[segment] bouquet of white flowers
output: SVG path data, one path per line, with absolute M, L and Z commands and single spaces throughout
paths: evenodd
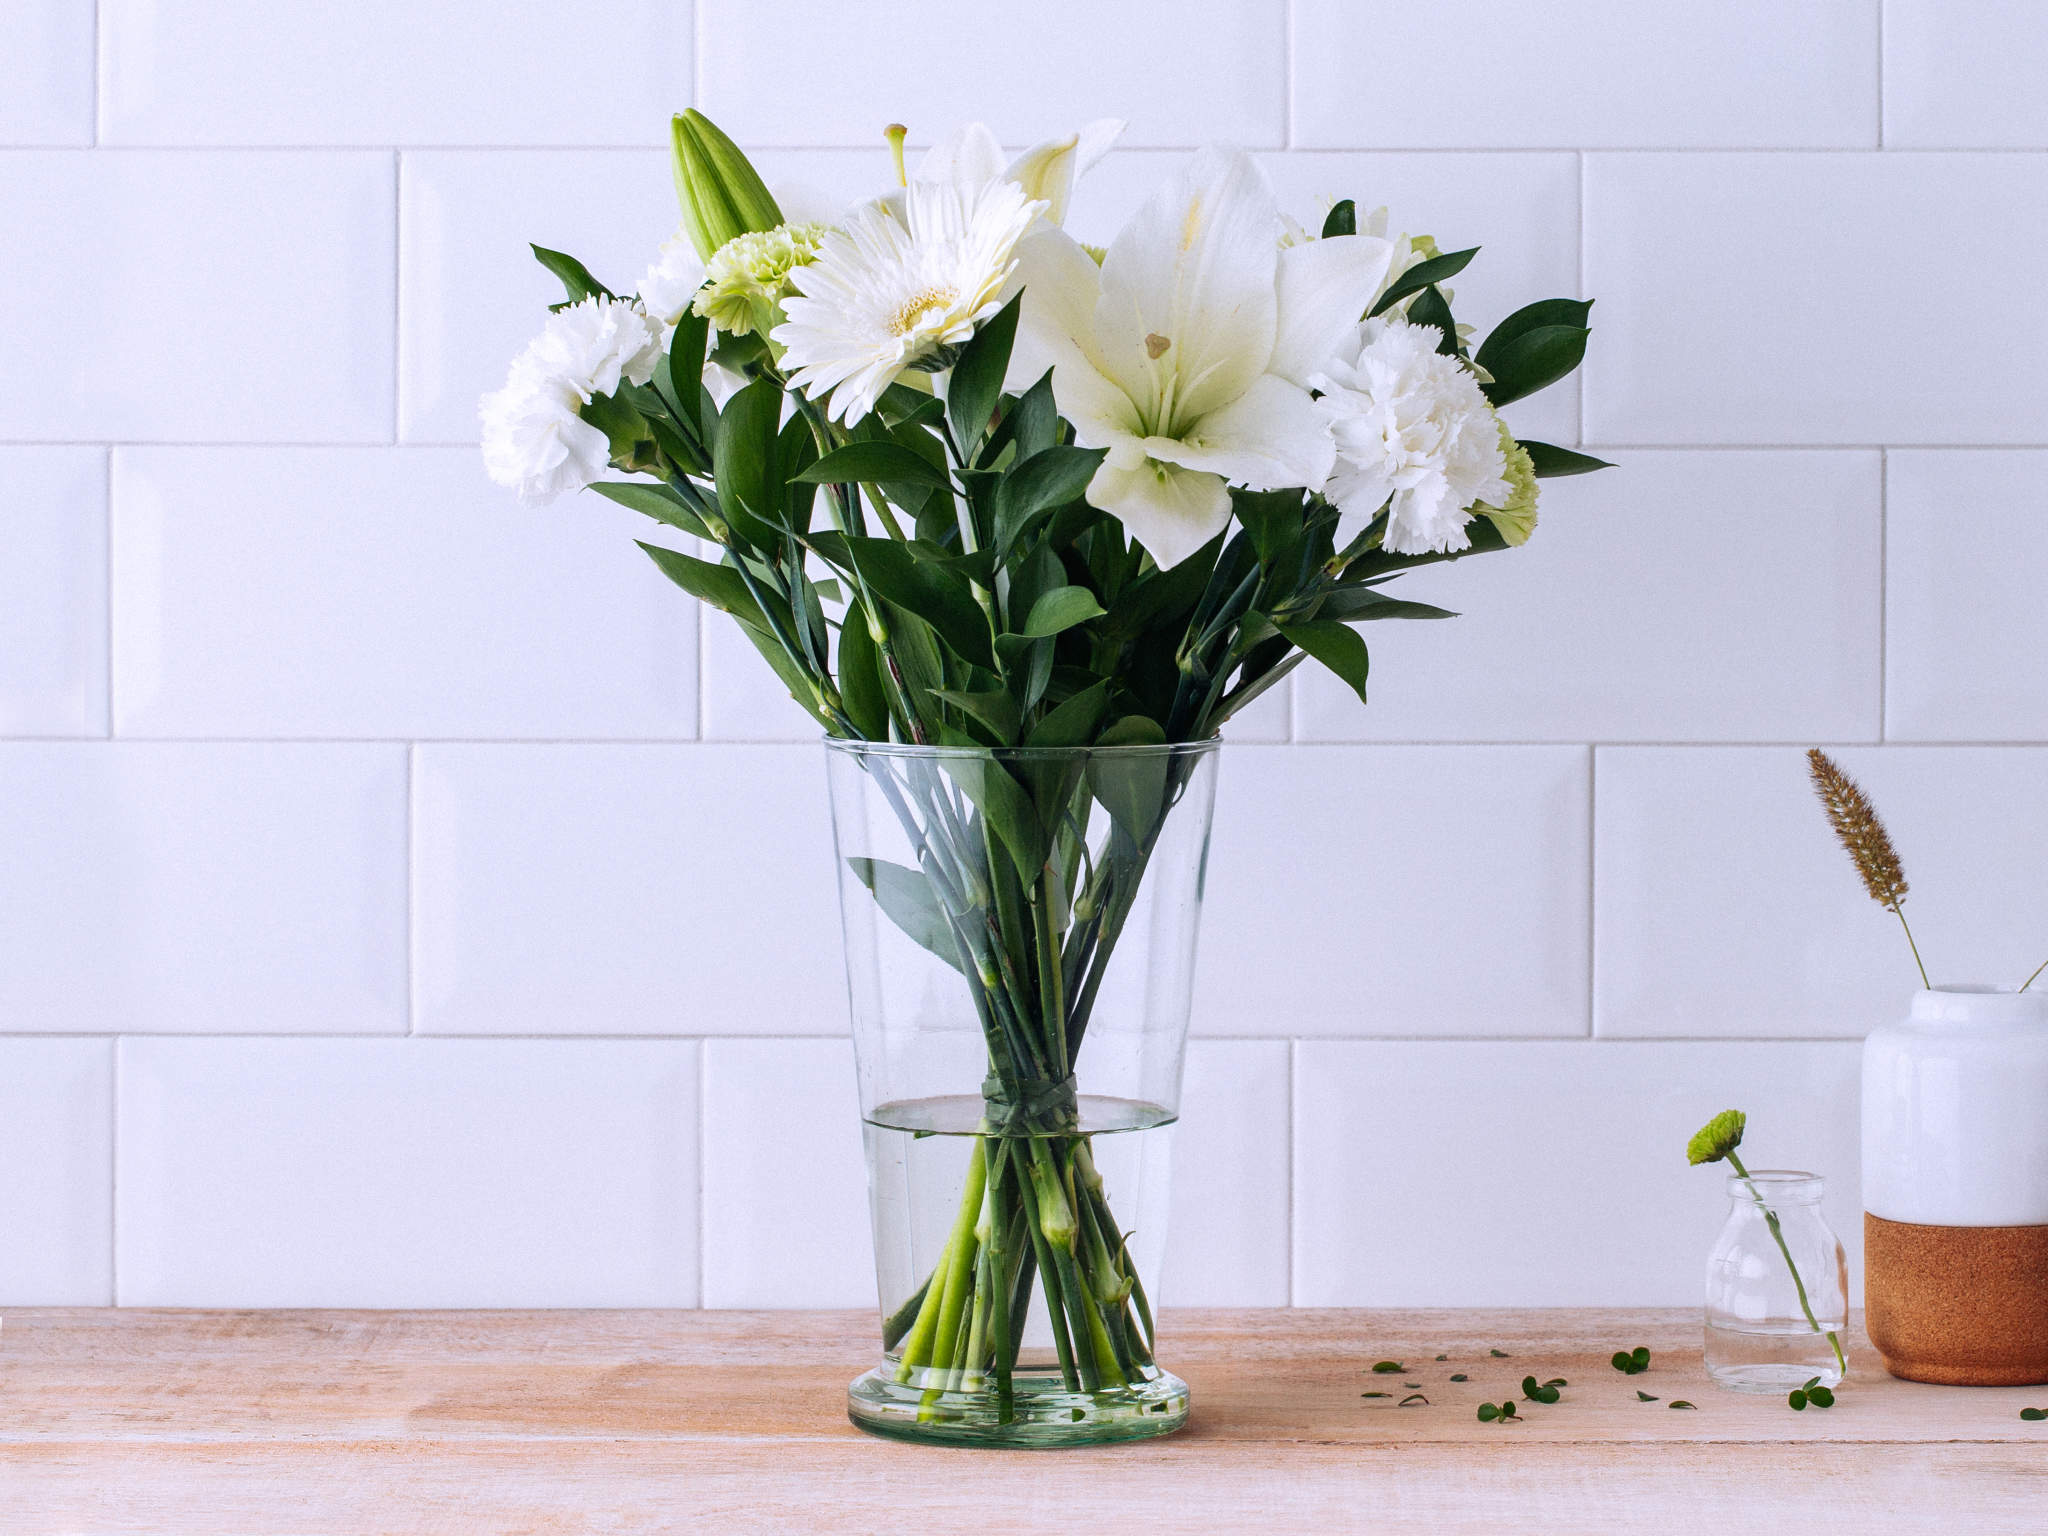
M 677 586 L 732 616 L 828 737 L 947 752 L 939 771 L 888 770 L 887 801 L 914 848 L 917 869 L 854 860 L 882 910 L 971 992 L 987 1051 L 980 1138 L 945 1250 L 884 1326 L 898 1380 L 941 1392 L 989 1383 L 1002 1420 L 1010 1416 L 1022 1318 L 1038 1276 L 1066 1391 L 1106 1391 L 1151 1372 L 1152 1316 L 1077 1110 L 1076 1071 L 1105 969 L 1194 758 L 1144 752 L 1203 740 L 1309 656 L 1365 695 L 1369 656 L 1358 623 L 1450 616 L 1385 590 L 1404 569 L 1524 543 L 1536 524 L 1537 480 L 1604 467 L 1596 458 L 1513 436 L 1497 409 L 1569 375 L 1584 355 L 1588 301 L 1552 298 L 1515 311 L 1474 347 L 1444 285 L 1472 260 L 1336 201 L 1313 234 L 1284 216 L 1256 162 L 1230 147 L 1199 151 L 1099 250 L 1062 228 L 1073 184 L 1121 130 L 1103 122 L 1006 160 L 983 125 L 960 129 L 905 173 L 902 128 L 890 129 L 899 183 L 827 222 L 790 222 L 739 149 L 694 111 L 673 123 L 682 226 L 629 297 L 606 288 L 572 257 L 535 248 L 568 295 L 481 410 L 486 466 L 529 502 L 584 485 L 710 547 L 641 546 Z M 1060 751 L 1093 753 L 1086 768 L 1048 769 Z

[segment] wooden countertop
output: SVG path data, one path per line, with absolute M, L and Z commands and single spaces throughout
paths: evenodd
M 887 1443 L 855 1432 L 844 1419 L 845 1383 L 873 1361 L 870 1313 L 565 1312 L 209 1312 L 55 1309 L 8 1312 L 0 1329 L 0 1532 L 250 1533 L 768 1531 L 913 1533 L 1383 1530 L 1600 1533 L 1969 1531 L 2037 1529 L 2048 1506 L 2048 1424 L 2020 1421 L 2021 1406 L 2048 1405 L 2048 1389 L 1941 1389 L 1891 1380 L 1858 1335 L 1850 1380 L 1827 1412 L 1718 1391 L 1704 1379 L 1695 1311 L 1178 1312 L 1162 1319 L 1160 1359 L 1194 1388 L 1194 1419 L 1183 1434 L 1145 1444 L 1049 1454 L 942 1450 Z M 1515 1394 L 1529 1374 L 1570 1379 L 1559 1405 L 1524 1404 L 1517 1423 L 1481 1424 L 1475 1405 Z M 1626 1378 L 1607 1357 L 1641 1343 L 1654 1351 L 1651 1372 Z M 1421 1382 L 1428 1406 L 1394 1407 L 1407 1381 Z M 1376 1378 L 1368 1367 L 1391 1357 L 1411 1369 Z

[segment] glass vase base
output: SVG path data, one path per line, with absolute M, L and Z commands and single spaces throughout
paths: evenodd
M 1186 1425 L 1191 1398 L 1186 1383 L 1164 1371 L 1129 1386 L 1095 1391 L 1069 1391 L 1056 1372 L 1017 1371 L 1010 1414 L 1004 1417 L 995 1391 L 927 1389 L 897 1381 L 892 1372 L 877 1369 L 857 1378 L 848 1389 L 848 1417 L 857 1427 L 879 1436 L 922 1443 L 1004 1449 L 1052 1449 L 1146 1439 L 1171 1433 Z

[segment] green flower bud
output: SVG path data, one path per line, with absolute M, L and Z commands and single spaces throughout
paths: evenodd
M 701 259 L 707 262 L 728 242 L 742 234 L 773 229 L 784 221 L 778 206 L 747 158 L 720 129 L 701 113 L 692 108 L 672 118 L 673 173 L 684 226 Z
M 1688 1142 L 1687 1153 L 1689 1165 L 1696 1165 L 1723 1160 L 1741 1144 L 1746 1124 L 1746 1115 L 1740 1110 L 1725 1110 L 1714 1117 Z

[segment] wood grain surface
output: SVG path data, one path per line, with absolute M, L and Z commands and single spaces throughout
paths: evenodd
M 1717 1391 L 1703 1376 L 1697 1313 L 1660 1311 L 1178 1312 L 1162 1321 L 1160 1358 L 1193 1386 L 1194 1418 L 1183 1434 L 1147 1444 L 1051 1454 L 937 1450 L 872 1440 L 844 1421 L 845 1382 L 873 1361 L 873 1317 L 854 1313 L 582 1312 L 211 1312 L 58 1309 L 8 1313 L 0 1330 L 0 1532 L 235 1533 L 773 1531 L 1341 1531 L 1365 1529 L 1623 1531 L 1983 1531 L 2038 1529 L 2048 1502 L 2048 1425 L 2017 1418 L 2042 1389 L 1943 1389 L 1888 1378 L 1858 1333 L 1850 1380 L 1827 1412 Z M 1517 1423 L 1480 1424 L 1476 1405 L 1516 1395 L 1526 1374 L 1569 1379 L 1558 1405 L 1523 1404 Z M 1654 1352 L 1650 1372 L 1627 1378 L 1607 1358 L 1641 1343 Z M 1394 1406 L 1415 1382 L 1428 1404 Z M 1404 1362 L 1398 1375 L 1370 1372 L 1384 1358 Z

